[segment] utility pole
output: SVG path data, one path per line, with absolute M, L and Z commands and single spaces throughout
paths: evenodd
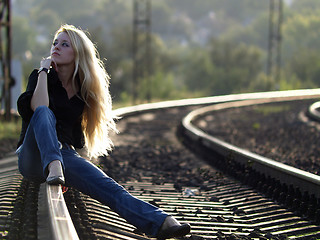
M 0 3 L 0 69 L 0 84 L 1 88 L 0 97 L 0 101 L 2 105 L 4 103 L 5 114 L 4 112 L 4 119 L 7 121 L 11 120 L 11 112 L 10 114 L 11 106 L 11 89 L 10 89 L 13 84 L 13 80 L 11 77 L 11 37 L 12 39 L 11 32 L 11 5 L 10 0 L 1 0 Z
M 267 71 L 267 75 L 275 79 L 278 84 L 280 80 L 281 58 L 281 54 L 282 32 L 283 10 L 283 0 L 270 0 L 269 17 L 269 27 L 268 48 L 268 52 Z
M 132 93 L 133 101 L 135 104 L 138 97 L 138 92 L 141 86 L 141 79 L 146 79 L 147 83 L 146 90 L 146 97 L 148 102 L 152 101 L 151 100 L 151 83 L 150 81 L 151 63 L 151 5 L 151 0 L 134 0 L 134 4 L 133 8 L 134 12 L 133 17 L 133 60 L 134 62 L 133 69 Z

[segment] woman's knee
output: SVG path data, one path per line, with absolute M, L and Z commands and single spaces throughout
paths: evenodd
M 51 111 L 48 107 L 44 105 L 41 105 L 39 106 L 35 109 L 34 114 L 42 114 L 47 112 L 51 112 Z
M 43 118 L 47 118 L 53 121 L 56 121 L 54 113 L 46 106 L 44 105 L 40 105 L 42 106 L 38 106 L 34 112 L 33 117 L 33 119 L 38 120 L 36 119 Z

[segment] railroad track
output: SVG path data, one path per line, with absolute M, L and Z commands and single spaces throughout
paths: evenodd
M 223 150 L 208 139 L 203 138 L 203 134 L 197 129 L 192 129 L 192 119 L 200 114 L 194 111 L 185 118 L 181 128 L 177 127 L 182 118 L 190 112 L 204 105 L 232 102 L 236 104 L 246 104 L 243 100 L 264 99 L 281 101 L 289 97 L 319 98 L 318 90 L 297 91 L 232 95 L 201 99 L 193 99 L 142 105 L 120 109 L 117 114 L 124 117 L 119 123 L 122 136 L 114 136 L 116 149 L 107 160 L 100 158 L 100 163 L 107 173 L 121 183 L 135 196 L 159 206 L 180 220 L 190 222 L 193 230 L 188 238 L 195 239 L 320 239 L 319 217 L 320 213 L 318 191 L 314 189 L 320 185 L 318 176 L 312 176 L 313 188 L 298 184 L 290 185 L 284 181 L 288 176 L 277 179 L 281 166 L 276 164 L 278 171 L 271 176 L 261 162 L 261 158 L 252 155 L 246 156 L 233 146 Z M 35 239 L 36 234 L 41 239 L 48 239 L 49 231 L 52 239 L 149 239 L 105 206 L 73 189 L 63 194 L 60 187 L 42 185 L 40 186 L 22 179 L 14 165 L 16 161 L 12 156 L 10 166 L 1 172 L 0 217 L 1 225 L 0 232 L 3 239 Z M 185 143 L 196 151 L 207 152 L 205 156 L 192 153 L 176 140 L 173 132 L 178 130 L 180 138 L 187 136 Z M 27 206 L 30 210 L 37 208 L 33 205 L 40 191 L 39 214 L 30 211 L 18 214 L 19 207 Z M 222 171 L 226 161 L 228 162 L 228 172 L 236 173 L 232 179 Z M 216 168 L 210 167 L 203 159 L 215 159 Z M 42 219 L 47 210 L 52 214 L 48 221 Z M 126 173 L 117 179 L 118 169 Z M 244 183 L 237 180 L 242 174 Z M 152 159 L 160 160 L 160 163 L 152 162 Z M 27 195 L 29 200 L 20 200 Z M 152 169 L 160 169 L 156 174 Z M 35 226 L 36 222 L 49 224 L 42 224 Z M 31 219 L 24 222 L 28 215 Z M 250 160 L 250 169 L 248 169 L 248 160 Z M 58 209 L 69 210 L 55 212 Z M 307 194 L 303 195 L 306 188 Z M 303 180 L 308 182 L 309 178 Z

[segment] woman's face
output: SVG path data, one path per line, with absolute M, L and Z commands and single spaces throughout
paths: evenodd
M 54 40 L 53 44 L 51 48 L 51 57 L 53 61 L 54 61 L 56 65 L 74 65 L 75 57 L 74 51 L 69 37 L 67 33 L 65 32 L 60 32 Z

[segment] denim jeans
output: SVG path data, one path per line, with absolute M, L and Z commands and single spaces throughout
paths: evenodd
M 160 209 L 133 196 L 96 166 L 89 161 L 83 158 L 74 150 L 70 148 L 61 148 L 57 136 L 55 128 L 56 120 L 54 114 L 48 107 L 41 106 L 36 109 L 30 122 L 22 146 L 18 149 L 19 169 L 22 175 L 29 179 L 37 181 L 44 182 L 48 173 L 47 167 L 50 162 L 54 160 L 60 160 L 63 166 L 66 186 L 70 186 L 95 199 L 108 206 L 133 225 L 142 231 L 149 235 L 156 236 L 163 222 L 168 215 Z

